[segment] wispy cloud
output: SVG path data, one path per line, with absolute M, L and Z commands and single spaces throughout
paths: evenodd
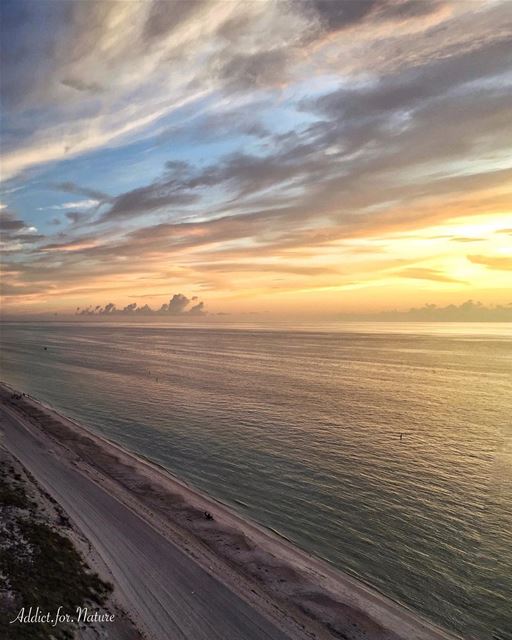
M 463 281 L 450 277 L 438 269 L 424 268 L 412 268 L 412 267 L 397 271 L 397 274 L 401 277 L 405 278 L 431 280 L 429 281 L 451 283 L 463 284 Z
M 195 293 L 207 290 L 221 301 L 235 306 L 242 298 L 261 299 L 271 306 L 318 291 L 334 310 L 338 298 L 331 292 L 367 287 L 378 297 L 387 286 L 401 292 L 404 302 L 432 289 L 466 296 L 468 287 L 496 291 L 497 300 L 506 291 L 508 226 L 502 219 L 509 211 L 512 194 L 510 107 L 511 30 L 508 3 L 402 0 L 235 2 L 217 0 L 57 3 L 52 0 L 1 3 L 3 68 L 1 94 L 4 109 L 3 144 L 2 240 L 7 302 L 13 305 L 74 304 L 83 294 L 91 304 L 95 295 L 127 297 L 148 294 L 160 300 L 168 285 Z M 501 233 L 478 222 L 482 216 L 501 221 Z M 479 249 L 466 256 L 470 242 Z
M 490 269 L 501 270 L 507 271 L 512 270 L 512 255 L 504 256 L 493 256 L 473 255 L 469 255 L 468 259 L 474 264 L 482 265 Z
M 57 205 L 52 205 L 45 207 L 39 207 L 36 209 L 40 211 L 51 210 L 58 210 L 79 209 L 89 209 L 98 205 L 100 201 L 92 199 L 87 200 L 73 201 L 64 203 Z

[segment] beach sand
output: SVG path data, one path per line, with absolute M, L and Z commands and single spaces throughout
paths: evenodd
M 27 395 L 13 401 L 13 389 L 3 383 L 0 387 L 0 418 L 4 444 L 60 504 L 80 531 L 88 538 L 119 594 L 120 602 L 147 638 L 180 640 L 286 640 L 342 638 L 349 640 L 448 640 L 456 637 L 368 586 L 301 550 L 279 535 L 245 518 L 226 505 L 201 493 L 156 464 L 132 453 L 81 426 Z

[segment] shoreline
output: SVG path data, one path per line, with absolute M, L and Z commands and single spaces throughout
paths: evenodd
M 55 454 L 54 446 L 58 447 L 71 464 L 115 496 L 186 552 L 232 591 L 289 630 L 290 637 L 347 638 L 354 640 L 452 640 L 460 637 L 443 629 L 363 582 L 338 570 L 326 560 L 312 555 L 295 545 L 285 536 L 254 522 L 229 505 L 196 489 L 161 465 L 140 454 L 136 454 L 64 416 L 50 406 L 29 396 L 24 396 L 11 407 L 5 396 L 16 392 L 11 386 L 2 382 L 0 387 L 2 403 L 9 412 L 18 413 L 28 428 L 37 430 L 39 439 L 49 454 Z M 212 520 L 205 518 L 206 512 L 212 515 Z

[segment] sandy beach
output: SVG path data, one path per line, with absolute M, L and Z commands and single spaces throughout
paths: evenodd
M 3 383 L 0 387 L 0 421 L 3 444 L 24 466 L 67 513 L 72 522 L 88 540 L 100 560 L 98 569 L 115 585 L 121 605 L 129 612 L 136 625 L 148 638 L 188 640 L 289 640 L 341 638 L 349 640 L 448 640 L 456 637 L 362 583 L 292 545 L 289 541 L 241 516 L 228 506 L 199 492 L 157 465 L 97 435 L 28 396 L 12 399 L 14 390 Z

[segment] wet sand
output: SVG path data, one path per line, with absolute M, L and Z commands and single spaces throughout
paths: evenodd
M 283 538 L 243 517 L 224 504 L 199 492 L 157 465 L 93 433 L 31 398 L 10 399 L 14 391 L 6 385 L 0 385 L 1 425 L 5 445 L 60 504 L 93 546 L 108 568 L 125 607 L 141 630 L 151 639 L 286 640 L 342 638 L 349 640 L 448 640 L 455 637 L 364 584 L 299 549 Z

